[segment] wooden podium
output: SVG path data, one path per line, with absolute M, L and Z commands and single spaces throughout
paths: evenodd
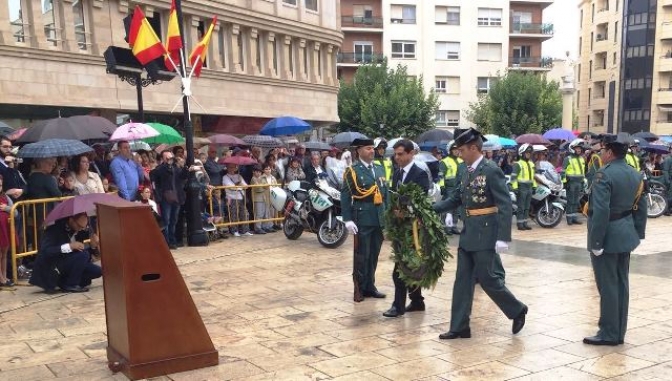
M 120 199 L 118 203 L 97 204 L 98 227 L 101 243 L 103 280 L 108 343 L 107 351 L 108 365 L 114 372 L 121 371 L 132 380 L 154 377 L 218 364 L 218 355 L 188 289 L 149 207 L 135 203 L 130 203 Z

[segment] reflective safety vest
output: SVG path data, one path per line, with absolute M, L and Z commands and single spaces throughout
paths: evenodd
M 639 160 L 634 153 L 630 152 L 628 152 L 625 157 L 626 161 L 626 163 L 635 169 L 639 172 L 640 170 L 640 162 Z
M 446 166 L 446 172 L 443 177 L 439 179 L 438 185 L 443 188 L 446 184 L 446 180 L 450 181 L 456 179 L 459 164 L 463 163 L 463 159 L 447 156 L 440 161 Z M 448 184 L 452 187 L 456 184 Z
M 568 159 L 568 163 L 564 170 L 563 182 L 567 182 L 567 177 L 585 177 L 585 159 L 581 156 L 571 155 Z
M 390 183 L 393 170 L 393 168 L 392 163 L 390 159 L 383 159 L 378 158 L 373 161 L 384 167 L 385 173 L 385 177 L 387 182 Z
M 514 172 L 511 178 L 511 182 L 512 189 L 518 189 L 518 183 L 531 183 L 533 188 L 536 188 L 537 184 L 534 176 L 536 171 L 534 163 L 530 159 L 530 161 L 522 159 L 516 162 L 517 166 L 514 168 Z

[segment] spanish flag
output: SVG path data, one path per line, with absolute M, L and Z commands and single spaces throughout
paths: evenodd
M 177 15 L 175 3 L 175 0 L 172 0 L 171 8 L 168 21 L 166 44 L 166 49 L 173 63 L 180 65 L 180 51 L 183 47 Z M 176 69 L 167 57 L 165 60 L 165 65 L 168 70 L 172 71 Z
M 208 46 L 212 33 L 217 22 L 217 17 L 215 16 L 212 21 L 208 29 L 208 30 L 199 43 L 195 46 L 190 55 L 189 58 L 190 63 L 195 76 L 199 77 L 204 62 L 206 58 Z
M 163 56 L 166 53 L 165 48 L 146 18 L 139 6 L 135 7 L 129 31 L 129 44 L 132 48 L 132 52 L 143 66 L 156 59 Z

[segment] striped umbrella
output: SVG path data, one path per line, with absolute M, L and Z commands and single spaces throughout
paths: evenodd
M 278 148 L 286 146 L 280 139 L 275 138 L 271 136 L 261 135 L 247 135 L 241 139 L 246 143 L 251 146 L 255 146 L 263 148 Z
M 24 158 L 48 158 L 68 156 L 74 156 L 93 151 L 93 149 L 85 144 L 77 140 L 65 139 L 47 139 L 35 143 L 31 143 L 26 145 L 19 150 L 18 156 Z

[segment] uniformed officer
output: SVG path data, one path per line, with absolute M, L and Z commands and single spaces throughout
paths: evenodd
M 356 139 L 353 143 L 359 158 L 344 172 L 344 182 L 341 193 L 342 214 L 346 227 L 355 237 L 353 280 L 355 284 L 355 301 L 361 301 L 363 297 L 384 298 L 385 294 L 378 291 L 375 285 L 375 274 L 383 238 L 384 216 L 387 187 L 384 169 L 381 165 L 374 163 L 374 142 L 370 139 Z
M 635 139 L 634 142 L 631 142 L 630 146 L 625 158 L 627 164 L 629 165 L 640 173 L 641 167 L 640 159 L 638 155 L 639 151 L 639 144 L 640 144 L 639 140 Z
M 450 330 L 438 337 L 442 339 L 470 338 L 471 334 L 469 322 L 474 293 L 475 279 L 476 274 L 483 289 L 509 319 L 513 319 L 512 331 L 515 335 L 523 328 L 528 310 L 527 306 L 515 298 L 505 285 L 505 273 L 499 253 L 506 251 L 511 240 L 511 201 L 504 174 L 495 163 L 484 158 L 482 152 L 484 139 L 479 131 L 471 129 L 455 129 L 455 144 L 459 149 L 467 169 L 464 173 L 458 190 L 449 197 L 434 205 L 434 210 L 439 213 L 454 209 L 461 204 L 465 207 L 464 227 L 459 242 L 456 274 L 452 298 Z
M 391 159 L 385 157 L 385 153 L 388 146 L 387 141 L 383 138 L 377 138 L 374 140 L 375 156 L 374 161 L 380 165 L 384 168 L 385 177 L 389 185 L 390 184 L 393 170 L 393 167 Z
M 600 156 L 602 146 L 601 137 L 592 140 L 591 152 L 587 156 L 588 160 L 586 164 L 586 181 L 587 179 L 589 189 L 591 188 L 593 180 L 597 172 L 602 166 L 602 162 Z
M 570 153 L 563 161 L 563 180 L 566 184 L 567 194 L 567 208 L 566 217 L 568 225 L 577 224 L 582 224 L 578 219 L 579 205 L 584 185 L 585 173 L 585 160 L 582 155 L 585 142 L 583 139 L 576 139 L 570 143 L 568 148 Z
M 532 196 L 537 186 L 537 184 L 534 176 L 536 171 L 535 166 L 531 159 L 533 152 L 533 146 L 529 144 L 523 144 L 518 148 L 519 160 L 514 163 L 513 170 L 511 177 L 511 188 L 516 192 L 517 204 L 517 215 L 516 217 L 518 230 L 533 230 L 528 224 L 528 217 L 530 212 L 530 208 Z
M 625 160 L 628 148 L 624 139 L 615 135 L 608 135 L 603 138 L 604 147 L 601 152 L 603 167 L 597 172 L 592 187 L 588 209 L 588 249 L 600 298 L 600 318 L 598 323 L 599 329 L 597 335 L 583 339 L 584 344 L 613 346 L 623 344 L 627 326 L 629 291 L 629 271 L 630 253 L 640 244 L 640 239 L 644 239 L 647 216 L 647 200 L 642 195 L 644 186 L 641 174 L 628 165 Z
M 670 211 L 672 207 L 672 147 L 669 153 L 665 159 L 662 164 L 662 180 L 667 190 L 667 194 L 666 194 L 668 205 L 668 210 L 666 210 L 665 215 L 668 216 L 672 215 Z
M 439 167 L 439 186 L 441 186 L 443 198 L 449 197 L 457 188 L 461 174 L 461 170 L 465 167 L 459 165 L 464 162 L 459 156 L 459 149 L 454 144 L 454 139 L 447 144 L 447 156 L 441 160 Z M 447 232 L 449 235 L 460 234 L 459 228 L 457 230 L 458 214 L 453 211 L 451 217 L 452 217 L 453 225 Z

